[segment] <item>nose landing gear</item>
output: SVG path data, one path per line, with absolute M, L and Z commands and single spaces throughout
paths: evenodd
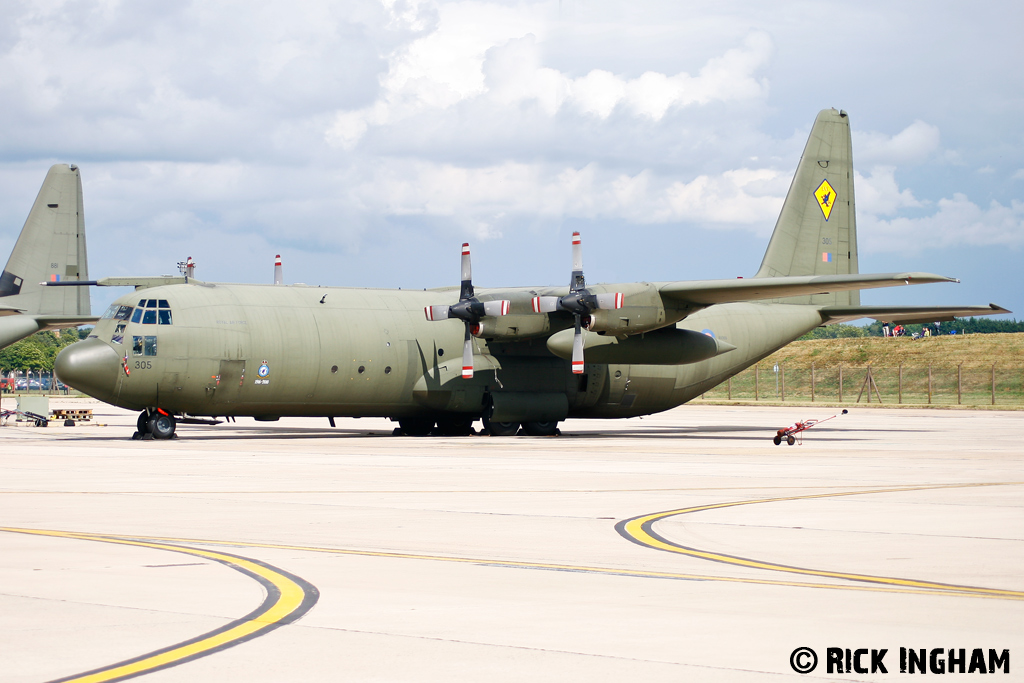
M 133 440 L 146 439 L 157 439 L 161 440 L 174 438 L 176 423 L 174 416 L 160 409 L 151 410 L 147 409 L 140 414 L 137 420 L 137 430 L 133 435 Z

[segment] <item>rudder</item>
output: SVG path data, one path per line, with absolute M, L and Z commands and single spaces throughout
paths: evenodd
M 755 277 L 830 275 L 858 273 L 858 265 L 851 137 L 848 116 L 845 111 L 829 109 L 819 112 L 807 142 L 762 263 Z M 822 305 L 860 305 L 859 291 L 837 293 L 785 298 L 783 302 Z

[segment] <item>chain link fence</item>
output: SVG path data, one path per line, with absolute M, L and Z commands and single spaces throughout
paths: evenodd
M 1024 406 L 1024 367 L 1010 367 L 995 365 L 980 366 L 971 364 L 885 367 L 861 365 L 819 367 L 780 363 L 755 365 L 704 394 L 705 400 L 734 400 L 741 401 L 854 403 L 931 405 L 989 405 Z

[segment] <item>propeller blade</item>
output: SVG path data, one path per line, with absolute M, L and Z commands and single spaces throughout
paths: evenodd
M 559 297 L 551 296 L 537 296 L 532 299 L 533 311 L 536 313 L 550 313 L 556 311 L 558 306 Z
M 583 273 L 582 250 L 580 233 L 577 230 L 572 237 L 572 274 L 570 287 L 570 291 L 575 291 L 585 288 L 585 281 Z
M 472 378 L 474 374 L 473 349 L 470 325 L 468 322 L 465 327 L 465 337 L 463 357 L 462 377 L 467 379 Z
M 623 293 L 605 293 L 596 295 L 597 306 L 596 307 L 600 309 L 620 309 L 623 305 Z
M 424 308 L 425 316 L 428 321 L 434 321 L 445 320 L 449 318 L 450 306 L 444 305 L 437 305 L 433 306 L 428 306 Z
M 580 315 L 575 315 L 575 333 L 573 342 L 571 366 L 573 374 L 582 374 L 584 371 L 584 346 L 582 332 Z
M 484 316 L 503 316 L 508 313 L 510 305 L 510 300 L 497 300 L 495 301 L 491 301 L 483 302 L 484 312 Z
M 474 290 L 472 282 L 472 273 L 469 243 L 463 243 L 462 247 L 461 268 L 461 282 L 460 301 L 474 297 Z

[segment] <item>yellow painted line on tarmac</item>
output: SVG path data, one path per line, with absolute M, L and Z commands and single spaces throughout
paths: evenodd
M 109 543 L 182 553 L 215 561 L 257 580 L 268 593 L 262 604 L 246 616 L 232 621 L 224 626 L 190 640 L 129 660 L 84 673 L 60 679 L 52 683 L 105 683 L 122 680 L 184 663 L 222 650 L 263 635 L 279 627 L 294 621 L 309 611 L 318 600 L 319 594 L 316 588 L 302 579 L 265 563 L 231 554 L 163 542 L 152 539 L 35 529 L 0 527 L 0 531 L 32 535 Z
M 704 511 L 747 505 L 884 493 L 1010 485 L 1019 485 L 1024 482 L 992 482 L 900 487 L 838 492 L 715 503 L 643 515 L 618 523 L 615 528 L 625 538 L 642 546 L 650 548 L 741 567 L 791 573 L 911 589 L 933 593 L 937 591 L 956 594 L 1019 600 L 1024 599 L 1024 591 L 1019 591 L 952 584 L 921 580 L 887 577 L 798 567 L 708 551 L 686 546 L 670 541 L 653 530 L 654 524 L 667 518 Z

